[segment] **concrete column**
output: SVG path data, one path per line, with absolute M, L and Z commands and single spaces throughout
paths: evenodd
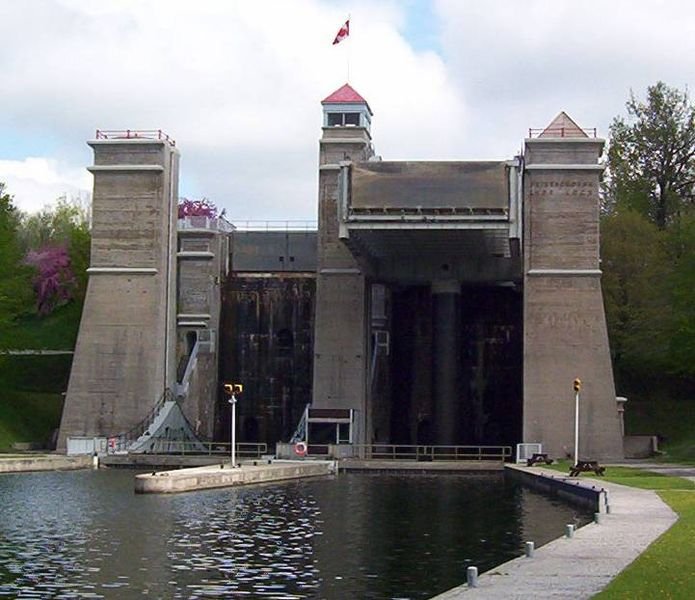
M 433 388 L 435 423 L 434 440 L 437 445 L 455 445 L 458 440 L 459 410 L 459 378 L 461 325 L 460 312 L 460 282 L 452 280 L 432 282 L 433 304 L 433 345 L 432 349 L 433 367 Z

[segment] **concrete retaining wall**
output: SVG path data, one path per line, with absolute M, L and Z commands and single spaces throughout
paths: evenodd
M 92 456 L 57 456 L 42 455 L 40 456 L 32 456 L 20 457 L 14 456 L 6 458 L 0 458 L 0 473 L 6 473 L 59 470 L 71 470 L 89 468 L 92 466 Z
M 513 465 L 506 465 L 506 474 L 513 479 L 521 482 L 532 489 L 557 496 L 570 503 L 585 507 L 595 512 L 605 513 L 608 500 L 608 493 L 604 488 L 577 480 L 569 480 L 559 472 L 557 476 L 532 470 L 534 467 L 528 468 Z

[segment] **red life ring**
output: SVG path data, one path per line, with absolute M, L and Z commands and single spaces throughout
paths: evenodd
M 301 457 L 305 456 L 307 452 L 307 446 L 305 442 L 301 441 L 295 444 L 294 449 L 295 454 Z

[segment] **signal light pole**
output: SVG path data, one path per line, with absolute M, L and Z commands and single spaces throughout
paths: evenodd
M 225 383 L 224 388 L 225 393 L 229 396 L 228 403 L 231 403 L 231 423 L 230 430 L 231 460 L 232 468 L 236 468 L 236 412 L 237 394 L 241 394 L 243 391 L 243 384 Z
M 582 383 L 580 379 L 576 378 L 573 383 L 573 387 L 575 392 L 575 411 L 574 434 L 574 466 L 578 465 L 579 437 L 579 410 L 580 392 Z

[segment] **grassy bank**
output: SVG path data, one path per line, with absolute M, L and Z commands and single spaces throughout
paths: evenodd
M 45 444 L 49 442 L 54 431 L 59 427 L 64 397 L 62 393 L 66 390 L 72 358 L 70 355 L 47 356 L 24 355 L 20 356 L 0 356 L 0 379 L 3 385 L 0 398 L 0 451 L 9 451 L 15 442 L 34 442 Z
M 660 439 L 660 448 L 665 454 L 659 459 L 674 462 L 680 462 L 695 464 L 695 399 L 685 398 L 678 399 L 668 398 L 659 398 L 651 401 L 639 400 L 628 400 L 626 411 L 626 431 L 631 434 L 643 434 L 658 435 Z
M 75 302 L 71 302 L 58 308 L 52 313 L 44 318 L 34 315 L 28 316 L 18 321 L 12 333 L 14 340 L 13 347 L 17 349 L 39 349 L 62 350 L 72 350 L 75 346 L 82 310 L 82 304 Z
M 0 404 L 0 452 L 10 451 L 14 442 L 36 442 L 47 446 L 55 429 L 59 426 L 63 403 L 63 396 L 58 393 L 9 391 L 3 394 L 3 398 Z

